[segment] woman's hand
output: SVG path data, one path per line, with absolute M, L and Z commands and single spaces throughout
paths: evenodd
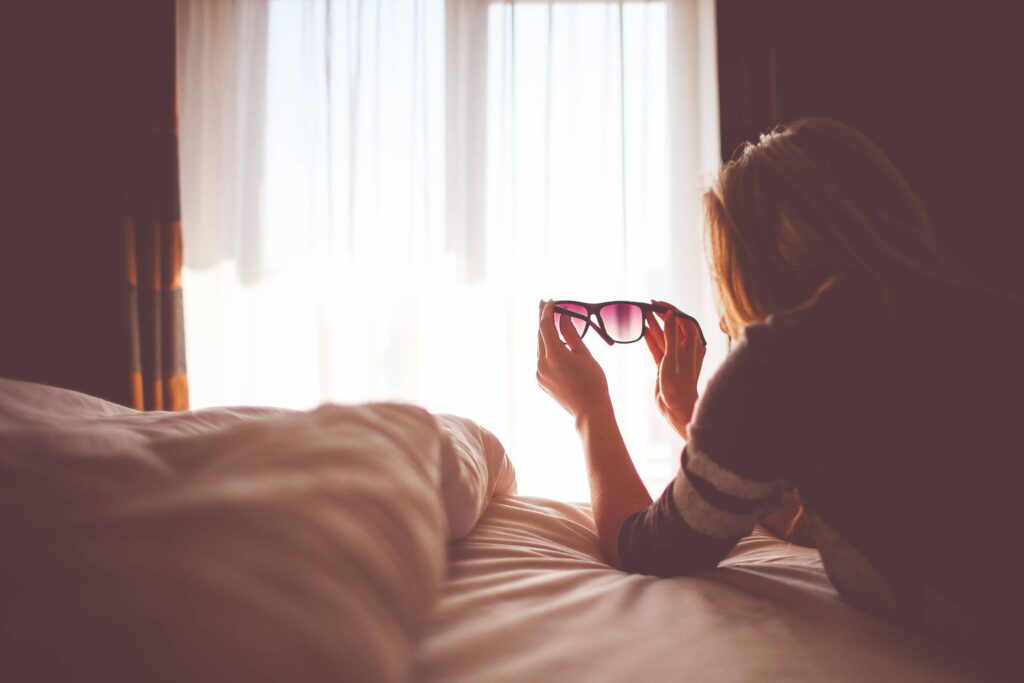
M 586 347 L 568 316 L 560 316 L 560 330 L 565 343 L 559 338 L 554 321 L 554 302 L 542 300 L 538 336 L 537 380 L 541 387 L 578 420 L 592 412 L 605 409 L 610 403 L 607 381 L 604 372 Z
M 692 417 L 697 398 L 697 382 L 705 354 L 705 347 L 701 342 L 698 328 L 694 322 L 677 316 L 671 310 L 666 313 L 657 313 L 664 323 L 664 330 L 653 315 L 647 314 L 648 329 L 643 336 L 658 368 L 658 373 L 655 388 L 655 396 L 659 410 L 669 423 L 684 439 L 688 439 L 688 425 Z M 667 306 L 664 302 L 652 302 Z

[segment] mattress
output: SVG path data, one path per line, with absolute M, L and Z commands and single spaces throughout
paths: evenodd
M 712 681 L 978 681 L 986 677 L 969 663 L 908 632 L 845 605 L 831 586 L 816 551 L 781 541 L 760 528 L 741 541 L 719 568 L 700 576 L 665 579 L 622 573 L 604 563 L 587 506 L 526 497 L 495 497 L 471 534 L 449 546 L 447 579 L 414 662 L 415 681 L 635 681 L 689 680 Z

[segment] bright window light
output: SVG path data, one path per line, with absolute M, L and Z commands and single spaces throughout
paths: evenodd
M 520 493 L 579 501 L 589 499 L 581 448 L 570 418 L 535 383 L 538 300 L 546 297 L 584 300 L 667 298 L 700 318 L 713 348 L 707 363 L 713 365 L 725 347 L 716 325 L 699 246 L 698 173 L 706 165 L 698 150 L 675 153 L 672 81 L 684 67 L 694 85 L 691 100 L 707 99 L 696 86 L 708 44 L 677 36 L 705 48 L 673 51 L 670 27 L 680 21 L 666 2 L 447 2 L 414 0 L 344 3 L 272 0 L 245 25 L 266 26 L 263 40 L 229 54 L 215 46 L 217 32 L 181 18 L 183 64 L 210 63 L 211 55 L 232 68 L 181 71 L 186 332 L 192 402 L 195 407 L 243 403 L 309 408 L 321 402 L 414 401 L 435 412 L 451 412 L 474 418 L 504 441 L 517 470 Z M 676 472 L 681 442 L 657 413 L 653 394 L 655 370 L 644 342 L 608 347 L 593 333 L 586 340 L 605 370 L 627 444 L 645 481 L 656 495 Z M 679 219 L 679 197 L 685 195 L 686 219 Z M 453 35 L 453 26 L 484 27 Z

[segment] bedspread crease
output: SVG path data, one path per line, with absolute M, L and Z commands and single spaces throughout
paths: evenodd
M 140 413 L 74 392 L 0 379 L 0 541 L 4 550 L 0 578 L 0 655 L 18 680 L 276 681 L 403 680 L 446 573 L 446 542 L 471 530 L 493 494 L 514 492 L 515 474 L 497 438 L 469 421 L 400 404 L 326 405 L 308 412 L 254 408 L 225 408 L 182 413 Z

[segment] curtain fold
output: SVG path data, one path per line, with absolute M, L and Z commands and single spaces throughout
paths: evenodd
M 701 175 L 718 161 L 713 2 L 705 0 L 503 2 L 498 0 L 276 0 L 250 1 L 181 0 L 179 4 L 183 197 L 187 244 L 185 272 L 189 359 L 195 405 L 252 403 L 307 407 L 323 401 L 403 400 L 475 418 L 495 431 L 514 455 L 522 492 L 571 499 L 585 499 L 587 487 L 572 426 L 535 381 L 537 302 L 543 298 L 671 300 L 703 321 L 712 346 L 706 363 L 710 369 L 724 353 L 701 251 L 699 196 Z M 679 441 L 663 423 L 650 399 L 655 370 L 643 343 L 625 347 L 593 347 L 609 376 L 621 425 L 651 488 L 662 487 L 677 469 Z M 250 206 L 248 219 L 235 206 Z
M 186 371 L 183 302 L 181 283 L 183 254 L 179 183 L 176 61 L 176 21 L 174 0 L 156 0 L 142 15 L 145 26 L 140 28 L 139 54 L 131 56 L 141 65 L 135 72 L 141 118 L 127 157 L 120 245 L 125 286 L 124 317 L 129 360 L 127 374 L 131 407 L 141 410 L 185 410 L 190 405 Z

